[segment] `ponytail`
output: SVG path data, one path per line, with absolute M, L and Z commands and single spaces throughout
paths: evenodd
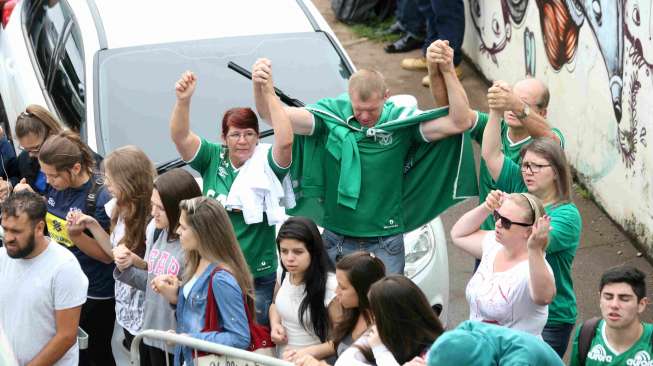
M 15 130 L 16 136 L 20 139 L 30 134 L 34 134 L 40 138 L 45 139 L 49 136 L 57 134 L 61 132 L 62 128 L 56 117 L 43 107 L 35 104 L 32 104 L 27 106 L 26 110 L 17 117 Z
M 91 175 L 95 164 L 92 152 L 88 146 L 80 139 L 79 135 L 71 131 L 62 131 L 56 135 L 49 137 L 44 143 L 39 152 L 39 161 L 44 164 L 53 166 L 58 171 L 67 171 L 73 168 L 75 164 L 79 163 L 84 171 L 85 170 Z

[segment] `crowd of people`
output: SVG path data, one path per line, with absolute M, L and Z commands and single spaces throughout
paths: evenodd
M 171 139 L 183 160 L 202 177 L 202 188 L 188 171 L 176 168 L 157 176 L 152 161 L 137 146 L 124 146 L 103 158 L 93 153 L 74 131 L 62 131 L 55 117 L 40 106 L 29 106 L 16 122 L 16 135 L 23 152 L 3 162 L 4 179 L 0 183 L 4 245 L 0 251 L 0 324 L 20 365 L 113 365 L 115 356 L 129 348 L 135 336 L 144 329 L 165 330 L 240 349 L 264 350 L 298 365 L 479 365 L 512 364 L 561 365 L 578 315 L 571 274 L 581 230 L 581 216 L 570 198 L 571 177 L 564 151 L 564 136 L 546 122 L 549 95 L 545 84 L 531 78 L 510 86 L 498 80 L 488 91 L 489 114 L 471 110 L 455 69 L 455 52 L 447 41 L 435 40 L 426 48 L 425 61 L 436 109 L 423 111 L 393 103 L 380 72 L 360 69 L 350 77 L 348 93 L 301 108 L 283 106 L 275 94 L 272 61 L 260 58 L 252 67 L 255 108 L 232 108 L 223 114 L 220 142 L 212 142 L 192 132 L 189 106 L 199 78 L 190 71 L 183 73 L 175 85 L 176 100 L 170 122 Z M 403 234 L 429 221 L 458 201 L 452 193 L 460 184 L 477 181 L 474 164 L 463 164 L 462 146 L 473 139 L 481 145 L 480 204 L 459 218 L 451 230 L 452 243 L 479 260 L 465 291 L 471 319 L 447 332 L 421 290 L 403 274 L 405 253 Z M 639 320 L 647 302 L 644 274 L 632 267 L 618 267 L 603 274 L 599 290 L 602 319 L 589 319 L 574 335 L 571 365 L 619 365 L 651 359 L 653 327 Z M 191 365 L 196 354 L 192 349 L 146 338 L 138 350 L 142 365 Z M 274 128 L 274 144 L 260 142 L 258 114 Z M 89 334 L 88 348 L 79 352 L 76 339 L 78 325 Z M 110 347 L 114 325 L 120 326 L 122 344 Z M 7 149 L 9 142 L 4 136 L 0 149 Z

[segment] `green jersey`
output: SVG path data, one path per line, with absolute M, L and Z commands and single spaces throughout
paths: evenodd
M 604 320 L 600 320 L 597 326 L 595 335 L 591 342 L 587 356 L 585 366 L 615 366 L 619 365 L 630 366 L 653 366 L 653 348 L 651 343 L 651 339 L 653 332 L 653 324 L 646 323 L 642 323 L 644 328 L 642 335 L 627 351 L 619 354 L 612 348 L 607 339 L 606 331 L 606 325 Z M 572 353 L 570 359 L 570 366 L 580 366 L 578 351 L 578 344 L 580 332 L 580 326 L 577 332 L 573 344 Z
M 546 250 L 546 258 L 554 273 L 557 293 L 553 301 L 549 306 L 549 314 L 547 324 L 574 324 L 577 316 L 576 301 L 571 273 L 572 263 L 578 247 L 582 228 L 582 219 L 576 206 L 572 203 L 545 205 L 545 212 L 551 219 L 551 230 L 549 236 L 549 243 Z M 527 192 L 527 188 L 523 181 L 520 166 L 516 163 L 506 158 L 499 178 L 496 182 L 498 189 L 508 193 L 519 192 Z
M 242 212 L 238 211 L 227 211 L 240 246 L 254 278 L 277 272 L 277 254 L 275 238 L 275 226 L 269 226 L 265 213 L 262 222 L 250 225 L 246 224 Z M 187 163 L 201 174 L 203 181 L 203 194 L 208 197 L 214 198 L 224 205 L 232 185 L 238 174 L 239 170 L 232 165 L 226 148 L 219 144 L 212 143 L 202 138 L 200 147 L 193 158 Z M 268 164 L 281 181 L 287 173 L 289 168 L 281 168 L 274 161 L 272 154 L 272 147 L 268 154 Z
M 341 180 L 347 181 L 349 175 L 333 174 L 326 174 L 324 204 L 324 227 L 341 234 L 353 236 L 376 236 L 396 234 L 403 232 L 404 225 L 402 215 L 402 192 L 404 164 L 409 150 L 413 144 L 426 141 L 421 137 L 418 124 L 394 131 L 389 138 L 380 138 L 366 137 L 363 132 L 354 132 L 358 145 L 361 171 L 360 178 L 361 187 L 356 210 L 338 203 L 338 187 Z M 340 172 L 340 162 L 331 154 L 326 154 L 324 161 L 326 172 Z M 316 117 L 313 136 L 318 137 L 329 133 L 325 124 Z M 349 123 L 356 128 L 362 127 L 357 121 L 352 119 Z
M 523 146 L 529 143 L 533 139 L 529 136 L 519 141 L 513 142 L 508 135 L 509 126 L 503 119 L 500 123 L 502 151 L 507 158 L 515 162 L 519 162 L 520 158 L 520 152 Z M 479 175 L 479 202 L 484 202 L 489 192 L 497 188 L 495 183 L 486 165 L 485 161 L 481 157 Z M 489 114 L 480 111 L 476 111 L 477 117 L 476 123 L 469 131 L 471 138 L 480 145 L 482 145 L 483 136 L 485 128 L 489 119 Z M 490 214 L 480 227 L 485 230 L 494 230 L 495 226 L 494 220 Z M 564 138 L 560 130 L 556 128 L 551 129 L 558 137 L 563 148 L 564 148 Z
M 391 235 L 410 231 L 430 221 L 449 207 L 478 193 L 471 140 L 468 134 L 453 135 L 428 144 L 421 134 L 419 124 L 426 121 L 437 121 L 449 113 L 446 107 L 422 112 L 386 101 L 377 125 L 369 128 L 361 126 L 354 118 L 351 103 L 346 93 L 336 98 L 325 98 L 305 108 L 314 115 L 314 132 L 309 136 L 296 136 L 293 145 L 293 162 L 290 173 L 298 205 L 289 213 L 309 217 L 324 227 L 337 233 L 359 237 L 369 237 Z

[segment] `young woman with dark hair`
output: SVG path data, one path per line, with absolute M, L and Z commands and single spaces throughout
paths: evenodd
M 547 323 L 542 332 L 542 337 L 562 358 L 566 351 L 570 335 L 577 319 L 577 307 L 571 272 L 573 262 L 579 243 L 582 226 L 582 220 L 578 210 L 571 199 L 571 175 L 565 154 L 558 142 L 548 138 L 538 138 L 522 148 L 520 155 L 521 163 L 517 164 L 504 156 L 501 147 L 499 121 L 503 112 L 499 110 L 490 110 L 490 117 L 483 136 L 482 156 L 492 177 L 496 182 L 496 188 L 507 193 L 520 192 L 529 192 L 542 201 L 546 215 L 550 217 L 551 223 L 548 245 L 546 249 L 546 259 L 554 273 L 557 294 L 548 308 L 549 312 Z
M 332 263 L 329 260 L 317 227 L 312 220 L 302 217 L 291 217 L 281 227 L 277 236 L 277 245 L 281 259 L 282 271 L 278 273 L 274 301 L 270 308 L 271 337 L 279 347 L 279 354 L 285 359 L 291 360 L 302 354 L 310 354 L 319 359 L 329 356 L 332 352 L 332 348 L 328 340 L 333 324 L 338 314 L 338 305 L 333 300 L 335 296 L 336 280 Z
M 165 273 L 154 278 L 152 285 L 154 290 L 162 295 L 172 304 L 176 304 L 177 333 L 182 333 L 198 339 L 242 349 L 246 349 L 250 344 L 250 333 L 245 303 L 252 316 L 254 311 L 253 284 L 252 278 L 225 209 L 214 200 L 204 196 L 180 201 L 181 214 L 177 231 L 181 245 L 185 252 L 185 260 L 182 281 L 175 275 Z M 217 308 L 219 331 L 203 331 L 205 319 L 209 285 L 211 287 Z M 192 348 L 178 346 L 175 350 L 175 365 L 194 365 Z
M 39 164 L 48 182 L 44 192 L 48 205 L 46 223 L 51 239 L 69 248 L 76 257 L 89 280 L 88 297 L 87 301 L 82 307 L 80 325 L 89 335 L 89 348 L 80 351 L 80 364 L 94 363 L 100 365 L 114 364 L 110 346 L 115 316 L 114 286 L 112 257 L 105 252 L 92 234 L 85 233 L 83 228 L 71 227 L 66 219 L 70 212 L 79 210 L 93 216 L 107 233 L 110 229 L 111 221 L 105 210 L 105 205 L 112 198 L 108 190 L 94 179 L 95 162 L 91 150 L 80 139 L 78 135 L 70 131 L 64 131 L 48 138 L 39 149 Z M 28 183 L 17 184 L 14 190 L 33 189 Z M 89 194 L 94 195 L 91 206 L 89 202 Z
M 139 268 L 140 258 L 130 250 L 123 246 L 120 252 L 114 252 L 117 269 L 114 273 L 117 280 L 128 284 L 140 290 L 145 292 L 142 329 L 150 329 L 167 330 L 176 328 L 175 311 L 170 306 L 168 301 L 154 292 L 149 284 L 153 281 L 155 277 L 162 274 L 176 276 L 180 278 L 183 271 L 184 253 L 179 241 L 179 237 L 175 232 L 178 226 L 180 213 L 179 203 L 183 200 L 201 196 L 201 191 L 193 176 L 185 170 L 176 168 L 161 175 L 155 180 L 151 198 L 152 218 L 147 228 L 146 235 L 146 251 L 143 259 L 145 264 L 144 268 Z M 173 354 L 166 354 L 167 348 L 165 342 L 152 340 L 146 338 L 141 345 L 144 350 L 140 353 L 145 356 L 141 360 L 141 365 L 148 365 L 157 366 L 166 364 L 166 357 L 169 363 L 173 364 Z
M 371 286 L 367 297 L 375 324 L 365 335 L 361 337 L 338 358 L 335 366 L 376 365 L 380 366 L 393 365 L 401 365 L 418 356 L 424 356 L 432 344 L 444 331 L 443 327 L 422 291 L 409 279 L 401 275 L 391 275 L 377 281 Z
M 270 122 L 274 130 L 275 139 L 272 145 L 260 143 L 258 118 L 251 108 L 233 108 L 226 111 L 222 119 L 220 135 L 222 141 L 217 144 L 195 134 L 190 127 L 190 104 L 197 82 L 196 76 L 187 70 L 175 84 L 177 99 L 172 113 L 170 125 L 171 137 L 181 157 L 203 177 L 203 194 L 217 200 L 226 208 L 241 248 L 253 275 L 256 294 L 257 322 L 268 325 L 268 311 L 273 296 L 278 259 L 274 244 L 275 236 L 275 224 L 282 222 L 285 218 L 277 203 L 281 200 L 281 183 L 288 173 L 291 161 L 293 135 L 289 120 L 274 92 L 272 83 L 263 82 L 254 74 L 254 89 L 263 91 L 272 114 Z M 259 192 L 266 189 L 278 197 L 263 200 Z M 283 195 L 292 193 L 289 181 Z M 252 182 L 256 182 L 257 188 L 253 187 Z

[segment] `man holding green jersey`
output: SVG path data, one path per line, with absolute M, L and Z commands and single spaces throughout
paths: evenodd
M 653 347 L 651 338 L 653 334 L 653 324 L 642 322 L 639 317 L 644 311 L 647 305 L 645 275 L 639 270 L 630 266 L 621 266 L 609 270 L 603 274 L 600 284 L 600 300 L 601 318 L 598 322 L 589 320 L 584 323 L 578 330 L 573 345 L 573 349 L 570 361 L 570 366 L 642 365 L 640 366 L 653 365 Z
M 294 184 L 304 187 L 301 192 L 295 191 L 299 208 L 303 198 L 312 195 L 318 199 L 319 210 L 290 212 L 310 217 L 325 228 L 323 236 L 331 260 L 335 262 L 344 255 L 359 250 L 372 252 L 384 261 L 388 273 L 403 273 L 405 259 L 403 233 L 426 223 L 427 215 L 432 219 L 445 209 L 462 198 L 459 182 L 475 179 L 473 169 L 460 170 L 463 155 L 464 137 L 460 134 L 470 128 L 471 123 L 467 117 L 468 103 L 464 90 L 457 78 L 453 64 L 453 51 L 446 41 L 436 41 L 428 49 L 429 76 L 434 80 L 432 92 L 439 103 L 449 106 L 421 113 L 414 108 L 401 107 L 389 101 L 389 91 L 381 74 L 372 70 L 359 70 L 349 78 L 348 93 L 335 98 L 326 98 L 304 108 L 285 107 L 297 139 L 290 173 Z M 269 119 L 269 114 L 262 97 L 255 93 L 257 111 L 262 118 Z M 264 63 L 254 66 L 254 75 L 272 75 Z M 420 201 L 423 196 L 426 201 L 433 197 L 439 208 Z M 411 199 L 406 196 L 420 191 L 419 199 Z M 422 173 L 439 175 L 440 177 L 425 177 Z M 304 169 L 300 177 L 296 174 L 299 167 Z M 421 156 L 420 149 L 432 149 Z M 458 174 L 472 175 L 458 180 Z M 411 160 L 411 154 L 420 158 Z M 296 154 L 299 145 L 303 150 Z

